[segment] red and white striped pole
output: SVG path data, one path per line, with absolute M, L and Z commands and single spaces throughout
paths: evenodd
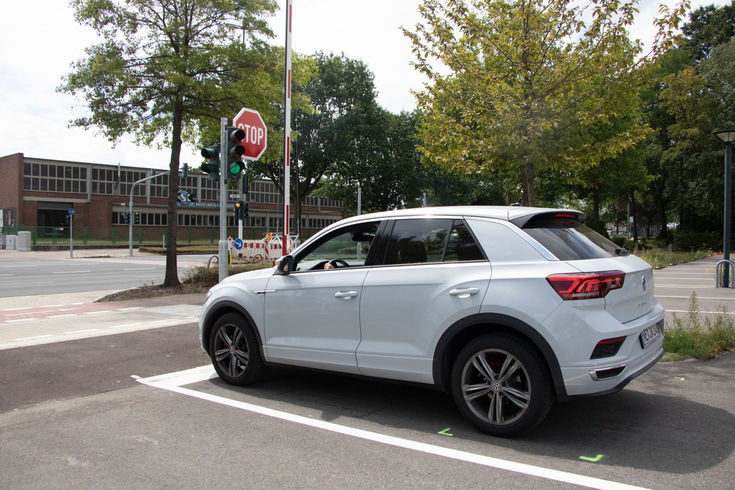
M 287 255 L 288 251 L 289 222 L 290 218 L 290 150 L 291 142 L 290 138 L 291 118 L 291 83 L 292 47 L 291 43 L 292 33 L 292 0 L 286 0 L 286 24 L 285 47 L 284 99 L 284 165 L 283 188 L 283 220 L 282 255 Z

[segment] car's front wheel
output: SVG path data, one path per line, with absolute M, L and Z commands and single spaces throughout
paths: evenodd
M 241 386 L 250 384 L 258 380 L 263 374 L 264 366 L 256 338 L 249 324 L 239 315 L 232 313 L 224 315 L 217 320 L 211 332 L 209 344 L 209 350 L 213 365 L 219 377 L 228 383 Z
M 523 340 L 507 334 L 493 334 L 475 338 L 461 350 L 455 361 L 452 372 L 452 395 L 461 413 L 483 432 L 499 436 L 513 435 L 530 429 L 542 421 L 548 413 L 554 401 L 548 374 L 540 355 Z

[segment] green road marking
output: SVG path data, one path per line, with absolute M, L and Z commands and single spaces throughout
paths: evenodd
M 450 433 L 451 428 L 446 428 L 441 431 L 438 432 L 438 434 L 447 436 L 452 437 L 453 437 L 453 434 Z
M 580 456 L 579 459 L 591 462 L 597 462 L 601 460 L 604 456 L 603 454 L 599 454 L 595 457 L 592 457 Z

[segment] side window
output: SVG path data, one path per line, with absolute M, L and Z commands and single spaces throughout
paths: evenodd
M 408 219 L 404 220 L 396 220 L 388 241 L 384 264 L 401 264 L 435 262 L 442 262 L 445 242 L 451 225 L 451 219 Z
M 475 241 L 471 233 L 463 221 L 456 220 L 449 235 L 444 261 L 460 261 L 483 260 L 485 259 L 481 250 Z
M 318 241 L 297 258 L 296 271 L 317 270 L 348 267 L 357 267 L 366 265 L 371 245 L 378 227 L 378 221 L 353 225 L 336 230 Z

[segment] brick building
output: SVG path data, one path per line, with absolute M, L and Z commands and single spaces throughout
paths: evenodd
M 31 230 L 35 239 L 53 236 L 68 236 L 68 210 L 74 208 L 74 238 L 81 232 L 85 239 L 109 239 L 127 242 L 128 230 L 125 219 L 131 188 L 136 181 L 164 171 L 134 167 L 32 158 L 19 153 L 0 157 L 0 224 L 6 234 L 21 230 Z M 186 179 L 181 178 L 179 188 L 191 197 L 193 202 L 183 199 L 178 208 L 178 240 L 217 240 L 219 230 L 219 181 L 212 180 L 205 174 L 190 172 Z M 160 241 L 165 233 L 167 214 L 168 175 L 161 176 L 138 184 L 133 188 L 133 211 L 139 214 L 139 224 L 135 225 L 136 241 Z M 256 180 L 249 183 L 249 191 L 245 199 L 249 204 L 249 216 L 244 223 L 243 238 L 259 238 L 268 232 L 282 231 L 282 195 L 270 180 Z M 299 230 L 301 238 L 305 238 L 327 225 L 341 219 L 341 202 L 322 198 L 307 198 L 301 207 L 302 213 L 300 226 L 296 228 L 295 217 L 291 217 L 291 230 Z M 228 191 L 228 236 L 236 235 L 233 205 L 237 199 L 230 197 L 239 191 Z

